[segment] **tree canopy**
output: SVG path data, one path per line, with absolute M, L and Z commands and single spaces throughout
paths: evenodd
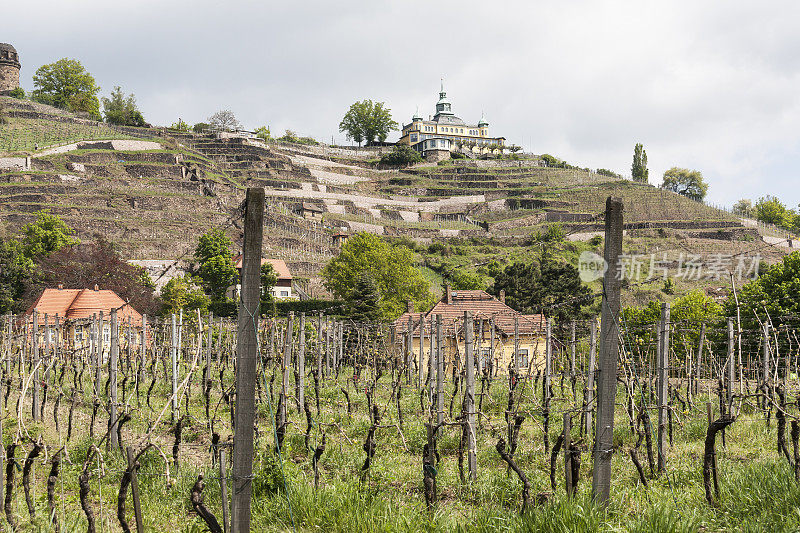
M 360 145 L 364 140 L 369 145 L 376 141 L 384 142 L 390 131 L 398 129 L 398 124 L 392 119 L 390 111 L 383 102 L 376 102 L 368 99 L 352 104 L 340 123 L 339 132 L 345 132 L 349 138 Z
M 708 190 L 708 185 L 704 180 L 701 172 L 696 170 L 691 170 L 683 168 L 673 167 L 664 173 L 661 188 L 669 190 L 697 201 L 702 201 L 706 195 Z
M 392 151 L 381 156 L 380 163 L 386 165 L 399 167 L 406 166 L 423 161 L 421 154 L 409 146 L 405 145 L 396 145 Z
M 228 110 L 220 110 L 209 117 L 207 120 L 212 129 L 224 131 L 234 131 L 240 129 L 241 125 L 232 111 Z
M 79 239 L 73 237 L 75 231 L 68 226 L 57 216 L 46 210 L 38 211 L 36 220 L 22 227 L 22 251 L 29 258 L 46 256 L 65 246 L 72 246 L 80 243 Z
M 271 263 L 265 263 L 261 266 L 260 275 L 261 297 L 260 298 L 262 305 L 272 302 L 272 294 L 271 289 L 274 287 L 278 280 L 278 275 Z
M 649 171 L 647 167 L 647 155 L 641 143 L 637 143 L 634 148 L 634 152 L 632 168 L 632 179 L 639 182 L 648 183 Z
M 746 283 L 738 292 L 739 312 L 745 328 L 758 327 L 758 320 L 765 320 L 768 313 L 774 323 L 779 323 L 785 317 L 789 315 L 800 316 L 800 257 L 800 251 L 796 251 L 784 256 L 781 261 L 768 267 L 761 267 L 757 278 Z M 724 304 L 726 316 L 737 316 L 735 298 L 731 293 Z
M 224 300 L 227 288 L 235 283 L 237 278 L 237 272 L 233 264 L 231 249 L 233 243 L 221 228 L 213 228 L 199 237 L 193 258 L 198 262 L 197 275 L 202 280 L 203 286 L 212 299 L 216 301 Z
M 99 120 L 99 101 L 97 95 L 100 89 L 92 76 L 78 60 L 64 58 L 52 63 L 39 67 L 33 77 L 34 89 L 32 96 L 35 100 L 73 112 L 86 112 Z
M 379 321 L 382 315 L 381 306 L 381 295 L 376 280 L 370 271 L 362 271 L 356 280 L 350 299 L 347 303 L 347 310 L 349 315 L 352 320 L 360 322 L 370 322 Z
M 538 262 L 516 262 L 509 265 L 496 276 L 491 292 L 496 295 L 505 290 L 507 305 L 523 313 L 541 313 L 558 319 L 558 323 L 563 324 L 572 319 L 583 317 L 582 307 L 592 303 L 590 290 L 580 279 L 578 271 L 574 265 L 554 259 L 545 247 L 540 256 Z
M 363 292 L 358 292 L 356 288 L 363 273 L 368 271 L 372 276 L 380 294 L 380 315 L 382 319 L 390 319 L 400 315 L 405 309 L 407 300 L 427 304 L 432 302 L 429 284 L 414 266 L 415 260 L 413 252 L 403 245 L 391 246 L 378 236 L 367 233 L 357 233 L 349 238 L 341 248 L 339 255 L 330 260 L 322 272 L 325 285 L 336 297 L 347 302 L 355 302 Z
M 792 213 L 787 208 L 779 199 L 773 196 L 768 195 L 758 199 L 753 209 L 756 218 L 762 222 L 781 226 L 786 225 L 790 222 Z
M 136 95 L 132 94 L 126 96 L 119 86 L 116 86 L 109 98 L 102 98 L 104 119 L 109 123 L 123 125 L 141 127 L 146 125 L 145 121 L 137 106 L 135 96 Z
M 0 240 L 0 314 L 20 311 L 26 284 L 30 279 L 34 268 L 34 262 L 24 254 L 20 242 L 16 240 Z
M 124 300 L 128 301 L 137 311 L 151 315 L 158 314 L 161 308 L 160 302 L 154 297 L 155 286 L 144 268 L 127 263 L 120 255 L 111 243 L 101 238 L 92 243 L 69 246 L 64 247 L 46 257 L 42 258 L 38 264 L 37 278 L 28 291 L 30 299 L 35 298 L 45 287 L 53 287 L 61 284 L 66 288 L 89 288 L 95 285 L 115 292 Z
M 184 274 L 186 275 L 173 278 L 161 289 L 161 298 L 164 304 L 164 313 L 169 314 L 176 313 L 181 310 L 190 317 L 193 316 L 193 312 L 198 309 L 203 313 L 207 310 L 210 302 L 208 297 L 200 286 L 199 280 L 189 274 Z

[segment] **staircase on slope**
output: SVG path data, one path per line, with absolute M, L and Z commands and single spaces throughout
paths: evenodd
M 256 144 L 247 139 L 238 137 L 220 138 L 213 134 L 171 133 L 169 134 L 180 143 L 211 161 L 218 170 L 234 183 L 244 186 L 259 186 L 275 189 L 299 189 L 302 182 L 314 181 L 307 168 L 294 165 L 288 157 L 276 153 L 270 149 Z

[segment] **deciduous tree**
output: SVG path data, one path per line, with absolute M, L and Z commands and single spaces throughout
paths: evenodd
M 758 199 L 753 209 L 755 216 L 759 221 L 780 226 L 786 225 L 790 222 L 791 214 L 784 204 L 776 197 L 768 195 Z
M 137 106 L 135 96 L 136 95 L 132 94 L 126 96 L 119 86 L 116 86 L 109 98 L 102 98 L 103 110 L 105 121 L 109 123 L 123 125 L 140 127 L 145 125 L 145 121 Z
M 632 180 L 647 183 L 649 176 L 649 171 L 647 167 L 647 155 L 641 143 L 637 143 L 634 148 L 634 152 L 632 168 Z
M 212 129 L 224 131 L 234 131 L 240 129 L 241 125 L 232 111 L 228 110 L 220 110 L 209 117 L 207 120 Z
M 360 145 L 364 140 L 369 145 L 375 141 L 384 142 L 390 131 L 398 129 L 398 124 L 392 119 L 390 111 L 383 102 L 376 102 L 368 99 L 352 104 L 340 123 L 339 132 L 345 132 L 349 138 Z
M 362 274 L 367 271 L 372 275 L 380 293 L 381 318 L 390 319 L 400 315 L 405 308 L 407 300 L 430 303 L 432 299 L 428 283 L 418 270 L 414 267 L 415 259 L 413 252 L 404 246 L 391 246 L 377 236 L 369 233 L 359 233 L 350 237 L 342 247 L 338 256 L 334 257 L 324 268 L 322 274 L 325 285 L 337 298 L 350 302 L 357 298 L 356 286 Z
M 169 314 L 176 313 L 183 309 L 185 315 L 192 316 L 194 311 L 198 309 L 203 313 L 207 310 L 210 303 L 209 299 L 202 288 L 198 279 L 188 274 L 182 276 L 173 278 L 161 289 L 161 298 L 164 304 L 163 314 Z
M 672 191 L 696 201 L 702 201 L 706 195 L 708 190 L 708 185 L 704 180 L 701 172 L 696 170 L 691 170 L 683 168 L 673 167 L 664 173 L 662 183 L 660 187 Z
M 74 112 L 86 112 L 99 120 L 99 101 L 97 95 L 100 89 L 92 76 L 78 60 L 63 58 L 53 63 L 39 67 L 33 77 L 34 89 L 32 96 L 35 100 Z
M 501 290 L 505 290 L 507 304 L 518 311 L 526 313 L 541 313 L 558 319 L 559 324 L 565 324 L 567 320 L 582 317 L 582 307 L 592 304 L 591 291 L 580 279 L 578 271 L 574 265 L 556 260 L 545 247 L 537 262 L 525 263 L 517 262 L 507 266 L 495 279 L 491 292 L 497 295 Z
M 75 231 L 64 223 L 58 216 L 51 214 L 47 209 L 37 212 L 36 220 L 23 227 L 21 240 L 23 253 L 29 258 L 39 258 L 50 254 L 65 246 L 72 246 L 80 243 L 79 239 L 73 237 Z
M 200 237 L 194 253 L 194 259 L 198 262 L 197 274 L 202 281 L 204 287 L 213 300 L 218 301 L 225 299 L 226 289 L 236 282 L 237 272 L 233 264 L 231 250 L 232 242 L 221 228 L 213 228 Z
M 99 237 L 95 242 L 62 247 L 58 251 L 40 259 L 35 277 L 26 290 L 27 300 L 31 301 L 45 288 L 59 285 L 75 289 L 90 288 L 96 285 L 103 289 L 113 290 L 124 300 L 128 301 L 139 312 L 154 315 L 160 313 L 161 305 L 154 295 L 155 287 L 145 269 L 126 262 L 112 244 Z

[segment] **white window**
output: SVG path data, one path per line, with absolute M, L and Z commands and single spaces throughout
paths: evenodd
M 524 349 L 520 348 L 517 353 L 517 368 L 527 368 L 529 364 L 528 357 L 528 349 Z
M 288 291 L 281 291 L 281 297 L 288 297 Z

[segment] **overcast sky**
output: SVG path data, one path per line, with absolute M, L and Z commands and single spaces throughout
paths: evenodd
M 497 1 L 327 1 L 83 0 L 77 2 L 30 0 L 4 3 L 2 40 L 16 45 L 23 65 L 21 83 L 29 91 L 36 67 L 63 57 L 79 59 L 108 94 L 116 84 L 135 94 L 147 121 L 167 125 L 181 118 L 190 123 L 203 121 L 217 109 L 231 109 L 248 129 L 266 125 L 279 134 L 288 129 L 326 141 L 345 142 L 337 123 L 352 102 L 366 98 L 386 102 L 398 123 L 408 122 L 418 106 L 423 117 L 432 114 L 442 77 L 455 113 L 472 124 L 484 113 L 492 132 L 535 153 L 550 153 L 579 166 L 610 169 L 629 176 L 634 143 L 642 141 L 648 154 L 651 182 L 660 184 L 662 172 L 673 165 L 701 170 L 710 184 L 709 200 L 730 205 L 740 198 L 775 194 L 794 208 L 800 201 L 798 178 L 800 151 L 800 2 L 612 1 L 505 2 Z

